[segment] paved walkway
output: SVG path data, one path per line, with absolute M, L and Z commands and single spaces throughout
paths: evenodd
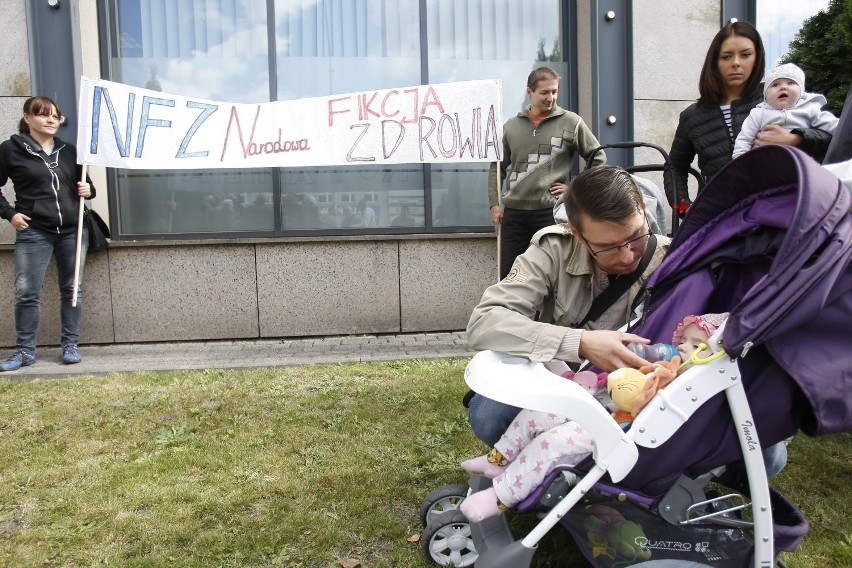
M 162 371 L 186 369 L 274 367 L 318 363 L 403 360 L 420 358 L 469 357 L 475 353 L 468 348 L 465 332 L 457 332 L 379 335 L 341 336 L 283 339 L 100 345 L 81 345 L 82 363 L 66 366 L 59 361 L 60 349 L 56 347 L 45 347 L 37 349 L 38 361 L 33 365 L 16 371 L 0 373 L 1 378 L 53 378 L 86 375 L 103 375 L 111 372 Z M 6 358 L 14 349 L 6 349 L 0 356 Z

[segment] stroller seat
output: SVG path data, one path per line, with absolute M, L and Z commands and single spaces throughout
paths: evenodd
M 709 342 L 719 357 L 709 357 L 706 364 L 692 367 L 655 395 L 626 432 L 587 390 L 549 369 L 547 365 L 493 351 L 478 352 L 466 368 L 465 380 L 472 389 L 493 400 L 544 412 L 556 413 L 581 424 L 594 438 L 593 464 L 584 471 L 570 468 L 583 476 L 572 488 L 560 479 L 560 469 L 554 470 L 543 484 L 515 508 L 521 512 L 536 510 L 543 502 L 551 509 L 524 540 L 515 541 L 503 516 L 471 526 L 479 555 L 476 565 L 494 568 L 522 566 L 531 559 L 537 543 L 552 527 L 568 518 L 569 512 L 591 493 L 609 495 L 650 511 L 662 508 L 661 516 L 673 525 L 705 525 L 715 522 L 723 526 L 753 527 L 756 557 L 774 558 L 775 549 L 772 512 L 779 502 L 780 494 L 771 497 L 758 439 L 752 430 L 743 429 L 741 438 L 752 498 L 753 523 L 726 519 L 725 514 L 734 510 L 724 507 L 718 511 L 706 512 L 715 501 L 705 496 L 700 485 L 687 478 L 680 479 L 666 494 L 654 497 L 617 485 L 637 463 L 640 447 L 659 448 L 705 403 L 721 391 L 727 391 L 736 422 L 744 424 L 754 423 L 736 362 L 721 351 L 722 327 Z M 785 513 L 788 525 L 779 549 L 795 550 L 808 528 L 803 516 L 789 504 Z M 491 481 L 472 476 L 470 486 L 475 490 L 485 489 Z M 714 552 L 692 549 L 689 553 L 703 561 Z M 702 566 L 721 565 L 695 563 Z
M 786 523 L 780 533 L 779 550 L 795 550 L 809 527 L 803 516 L 779 494 L 771 495 L 758 439 L 747 429 L 742 430 L 742 443 L 746 450 L 744 458 L 749 476 L 754 522 L 730 521 L 724 515 L 732 510 L 727 508 L 707 514 L 697 514 L 715 501 L 704 496 L 701 487 L 687 478 L 680 480 L 664 495 L 653 497 L 617 485 L 636 464 L 640 446 L 652 448 L 662 446 L 695 412 L 703 403 L 722 391 L 730 391 L 729 398 L 738 423 L 753 423 L 737 363 L 721 351 L 722 327 L 710 341 L 711 349 L 723 356 L 700 366 L 692 367 L 656 395 L 625 432 L 599 402 L 581 386 L 556 374 L 543 364 L 493 351 L 484 351 L 476 354 L 465 369 L 465 380 L 472 389 L 494 400 L 535 410 L 559 414 L 581 424 L 595 439 L 595 449 L 591 458 L 594 463 L 572 488 L 560 479 L 562 470 L 557 467 L 540 487 L 515 508 L 521 512 L 536 510 L 544 503 L 551 509 L 535 529 L 521 541 L 515 541 L 503 516 L 471 526 L 479 557 L 475 566 L 497 568 L 522 566 L 531 559 L 538 541 L 554 526 L 568 517 L 570 510 L 592 493 L 607 494 L 650 511 L 662 508 L 661 516 L 671 524 L 705 526 L 713 522 L 726 526 L 754 527 L 756 555 L 773 558 L 775 549 L 772 510 L 783 506 Z M 491 481 L 472 476 L 470 486 L 475 490 L 485 489 Z M 715 554 L 709 549 L 687 551 L 693 555 Z M 693 564 L 699 566 L 728 565 L 724 563 Z M 555 482 L 568 493 L 553 489 Z

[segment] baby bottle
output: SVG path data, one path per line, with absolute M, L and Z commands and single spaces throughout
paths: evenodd
M 669 361 L 675 356 L 679 354 L 677 349 L 673 345 L 665 343 L 650 344 L 650 345 L 634 342 L 626 344 L 627 348 L 637 355 L 650 362 L 661 361 Z

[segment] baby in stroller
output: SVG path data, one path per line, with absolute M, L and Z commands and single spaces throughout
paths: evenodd
M 579 424 L 563 416 L 524 408 L 491 451 L 486 454 L 463 462 L 461 467 L 469 473 L 492 478 L 492 487 L 474 494 L 462 502 L 460 509 L 471 522 L 478 522 L 497 515 L 521 502 L 544 481 L 550 471 L 557 465 L 575 466 L 593 453 L 595 439 Z M 693 356 L 705 357 L 711 352 L 706 343 L 723 322 L 727 314 L 688 315 L 679 322 L 672 336 L 672 341 L 686 365 Z

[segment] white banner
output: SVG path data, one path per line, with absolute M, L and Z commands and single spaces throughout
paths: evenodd
M 501 82 L 497 80 L 456 82 L 256 104 L 239 104 L 206 100 L 144 89 L 107 81 L 82 77 L 79 109 L 78 158 L 81 163 L 127 169 L 166 169 L 296 167 L 331 165 L 369 165 L 411 163 L 492 162 L 502 159 Z

